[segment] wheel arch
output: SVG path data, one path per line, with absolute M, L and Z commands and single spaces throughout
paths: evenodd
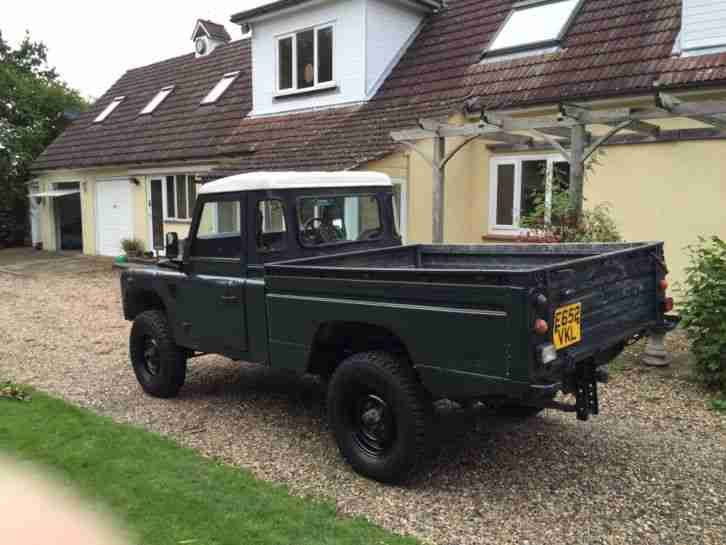
M 159 310 L 166 313 L 166 306 L 161 296 L 153 290 L 147 289 L 138 289 L 127 294 L 124 303 L 124 312 L 126 320 L 133 320 L 140 314 L 149 310 Z
M 409 351 L 404 341 L 396 332 L 385 326 L 363 322 L 331 321 L 320 325 L 315 333 L 308 360 L 307 369 L 309 373 L 325 376 L 330 376 L 338 365 L 348 356 L 354 353 L 378 350 L 386 351 L 397 356 L 411 365 L 411 359 Z

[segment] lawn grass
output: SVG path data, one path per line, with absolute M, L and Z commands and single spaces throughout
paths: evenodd
M 361 519 L 337 518 L 334 505 L 290 496 L 283 487 L 255 479 L 249 472 L 203 458 L 190 449 L 181 448 L 170 440 L 134 427 L 117 424 L 108 419 L 37 392 L 31 392 L 30 400 L 21 401 L 0 397 L 0 450 L 21 460 L 34 462 L 50 469 L 62 481 L 72 486 L 93 505 L 110 510 L 128 529 L 133 540 L 144 545 L 175 545 L 182 542 L 202 545 L 333 544 L 416 544 L 415 540 L 391 534 Z M 239 440 L 244 442 L 244 431 L 240 430 Z

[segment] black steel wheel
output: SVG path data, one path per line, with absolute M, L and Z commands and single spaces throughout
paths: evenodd
M 164 398 L 175 397 L 183 385 L 186 377 L 186 360 L 183 350 L 176 345 L 164 313 L 157 310 L 142 312 L 134 321 L 131 331 L 129 345 L 131 362 L 137 379 L 144 391 L 153 396 Z
M 400 482 L 411 476 L 426 457 L 428 429 L 432 406 L 412 368 L 391 355 L 383 352 L 367 352 L 353 355 L 342 362 L 333 375 L 328 388 L 328 417 L 340 451 L 345 460 L 360 474 L 385 483 Z

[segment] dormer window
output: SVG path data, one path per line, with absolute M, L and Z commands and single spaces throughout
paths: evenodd
M 94 123 L 98 123 L 104 121 L 118 106 L 125 98 L 125 96 L 120 96 L 113 99 L 99 115 L 94 119 Z
M 526 0 L 515 4 L 513 9 L 503 23 L 482 56 L 487 58 L 491 57 L 529 52 L 538 53 L 551 47 L 559 45 L 578 12 L 583 0 Z
M 328 24 L 286 35 L 277 38 L 277 89 L 278 95 L 291 94 L 335 87 L 333 68 L 333 42 L 334 30 L 333 25 Z
M 174 87 L 173 85 L 162 88 L 153 98 L 142 110 L 139 114 L 151 114 L 169 95 L 173 91 Z
M 211 104 L 217 101 L 220 97 L 228 88 L 238 75 L 240 71 L 236 71 L 225 74 L 222 78 L 208 94 L 204 98 L 201 103 L 202 105 Z

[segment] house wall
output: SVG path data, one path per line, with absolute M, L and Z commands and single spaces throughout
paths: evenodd
M 307 7 L 296 12 L 294 18 L 285 13 L 267 19 L 255 22 L 252 40 L 253 98 L 253 115 L 263 115 L 298 109 L 304 109 L 363 100 L 365 93 L 365 3 L 361 0 L 346 0 L 337 2 L 326 2 Z M 277 58 L 276 37 L 326 23 L 334 23 L 334 63 L 333 76 L 338 85 L 336 90 L 292 96 L 279 99 L 275 98 L 277 79 Z
M 398 59 L 414 35 L 424 17 L 424 12 L 412 4 L 379 0 L 344 0 L 336 2 L 326 1 L 297 7 L 293 16 L 288 10 L 253 21 L 252 51 L 253 91 L 253 115 L 268 115 L 297 110 L 323 107 L 363 101 L 372 93 Z M 334 24 L 333 75 L 337 89 L 276 97 L 277 73 L 277 37 L 329 23 Z
M 399 59 L 402 51 L 414 35 L 423 18 L 421 12 L 406 5 L 382 0 L 366 0 L 366 94 L 370 95 L 377 87 L 390 69 L 392 64 Z
M 682 23 L 680 38 L 681 47 L 686 55 L 696 55 L 726 51 L 726 4 L 721 0 L 683 0 Z
M 96 255 L 96 197 L 97 179 L 120 178 L 129 178 L 127 171 L 116 169 L 100 169 L 96 170 L 72 171 L 68 170 L 49 173 L 39 177 L 39 188 L 41 192 L 53 189 L 53 184 L 63 182 L 80 182 L 81 191 L 80 195 L 81 203 L 83 246 L 83 254 Z M 133 236 L 142 240 L 148 250 L 149 245 L 148 234 L 146 187 L 146 181 L 138 177 L 141 181 L 140 185 L 132 185 L 133 221 Z M 52 199 L 45 198 L 40 208 L 40 232 L 44 250 L 57 251 L 56 228 Z

